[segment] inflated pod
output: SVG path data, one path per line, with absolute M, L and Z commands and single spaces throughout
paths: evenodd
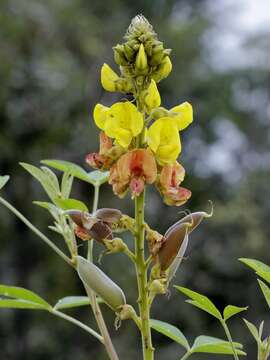
M 178 254 L 182 244 L 184 241 L 190 225 L 191 224 L 187 222 L 181 223 L 178 222 L 170 227 L 167 231 L 164 236 L 165 240 L 158 253 L 158 257 L 160 268 L 163 271 L 167 270 L 171 265 Z
M 80 256 L 77 256 L 77 271 L 80 278 L 84 284 L 92 290 L 96 294 L 103 299 L 105 303 L 115 311 L 119 311 L 122 306 L 126 304 L 125 296 L 121 288 L 116 284 L 101 270 L 95 265 L 84 258 Z
M 112 208 L 101 208 L 103 209 L 99 209 L 95 212 L 94 212 L 93 216 L 105 222 L 110 223 L 115 223 L 119 221 L 122 215 L 122 213 L 120 210 Z
M 174 224 L 172 227 L 177 226 L 180 224 L 185 223 L 189 223 L 190 225 L 188 232 L 189 233 L 190 233 L 201 223 L 204 218 L 207 218 L 212 216 L 212 212 L 211 214 L 209 214 L 205 212 L 194 212 L 196 213 L 191 213 L 187 215 Z M 165 235 L 166 237 L 166 234 Z
M 181 263 L 187 248 L 189 239 L 188 232 L 189 231 L 187 231 L 184 239 L 181 245 L 177 255 L 170 266 L 169 269 L 167 278 L 169 283 L 171 280 L 175 275 Z

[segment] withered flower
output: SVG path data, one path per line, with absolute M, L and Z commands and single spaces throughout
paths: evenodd
M 112 185 L 114 193 L 121 197 L 121 198 L 125 196 L 129 188 L 131 191 L 133 196 L 139 196 L 144 189 L 145 183 L 150 184 L 154 182 L 156 178 L 157 174 L 157 168 L 155 158 L 150 150 L 142 149 L 137 149 L 130 151 L 120 157 L 116 163 L 112 167 L 110 171 L 109 183 Z
M 107 136 L 104 132 L 100 132 L 100 146 L 99 153 L 90 153 L 86 156 L 85 160 L 88 165 L 95 169 L 108 170 L 115 161 L 120 157 L 124 150 L 123 148 L 118 145 L 113 145 L 112 139 Z
M 156 184 L 157 187 L 163 197 L 164 201 L 167 205 L 172 205 L 179 206 L 184 204 L 191 196 L 191 191 L 187 189 L 179 186 L 184 179 L 185 175 L 185 170 L 182 165 L 181 166 L 178 162 L 174 162 L 176 163 L 164 165 L 162 169 L 158 180 Z

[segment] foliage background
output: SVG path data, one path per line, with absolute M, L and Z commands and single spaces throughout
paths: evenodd
M 265 317 L 268 334 L 270 327 L 269 314 L 253 274 L 237 261 L 237 257 L 253 257 L 270 264 L 269 238 L 270 232 L 269 213 L 270 209 L 269 98 L 269 27 L 263 26 L 245 28 L 241 22 L 245 17 L 245 2 L 218 1 L 172 0 L 145 1 L 49 0 L 0 0 L 0 80 L 0 164 L 1 174 L 10 174 L 12 179 L 5 190 L 5 196 L 39 227 L 47 233 L 50 219 L 44 211 L 32 205 L 32 200 L 46 199 L 39 186 L 17 163 L 23 161 L 37 164 L 41 158 L 59 158 L 77 162 L 82 165 L 85 154 L 97 148 L 97 131 L 91 119 L 91 112 L 95 103 L 99 101 L 109 104 L 119 99 L 119 95 L 104 93 L 99 82 L 99 70 L 103 62 L 113 64 L 111 47 L 121 40 L 123 33 L 133 16 L 141 12 L 152 22 L 160 37 L 173 51 L 174 70 L 168 79 L 161 84 L 164 105 L 169 107 L 185 100 L 192 102 L 195 112 L 195 122 L 182 136 L 184 146 L 181 161 L 187 170 L 185 185 L 193 190 L 193 197 L 187 206 L 192 211 L 210 208 L 206 200 L 211 199 L 215 205 L 215 213 L 192 237 L 187 258 L 177 276 L 175 282 L 209 295 L 220 308 L 229 303 L 237 305 L 250 305 L 246 318 L 258 323 Z M 83 294 L 83 290 L 73 272 L 16 219 L 1 207 L 0 212 L 0 282 L 30 288 L 52 302 L 66 295 Z M 106 359 L 103 349 L 83 332 L 62 321 L 39 312 L 0 310 L 0 358 L 6 360 L 78 359 Z M 184 298 L 172 290 L 169 301 L 166 297 L 157 299 L 153 308 L 153 317 L 173 323 L 191 338 L 201 334 L 223 337 L 222 328 L 206 315 L 184 303 Z M 138 359 L 139 336 L 134 326 L 126 321 L 116 333 L 113 327 L 114 316 L 104 308 L 121 359 Z M 130 285 L 134 279 L 134 273 L 124 257 L 117 255 L 103 259 L 102 267 L 124 288 L 128 299 L 136 299 L 136 289 Z M 147 214 L 150 224 L 162 232 L 179 217 L 179 209 L 164 206 L 155 190 L 148 193 Z M 158 359 L 174 360 L 180 357 L 182 348 L 163 337 L 154 333 Z M 246 345 L 249 353 L 248 360 L 255 359 L 255 347 L 240 317 L 230 321 L 234 337 Z M 121 202 L 113 195 L 109 186 L 104 186 L 100 206 L 118 207 L 132 215 L 130 198 Z M 73 195 L 91 204 L 93 192 L 86 183 L 76 182 Z M 76 312 L 80 318 L 88 321 L 90 311 L 86 308 Z M 267 1 L 259 1 L 262 13 L 267 14 Z M 52 233 L 52 238 L 59 244 L 59 239 Z M 199 355 L 201 359 L 210 357 Z

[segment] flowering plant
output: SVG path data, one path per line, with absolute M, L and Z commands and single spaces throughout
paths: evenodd
M 54 219 L 54 224 L 48 228 L 62 236 L 67 246 L 69 255 L 60 250 L 49 238 L 42 233 L 5 199 L 0 196 L 0 202 L 16 215 L 69 265 L 74 269 L 82 282 L 87 296 L 74 296 L 61 299 L 53 306 L 36 294 L 26 289 L 4 285 L 0 285 L 0 307 L 45 310 L 78 326 L 93 336 L 104 345 L 110 359 L 117 360 L 118 356 L 110 337 L 100 306 L 102 302 L 108 305 L 116 315 L 116 328 L 124 320 L 132 319 L 141 333 L 142 341 L 143 359 L 148 360 L 154 359 L 154 348 L 152 342 L 151 329 L 158 331 L 176 342 L 184 348 L 183 360 L 195 353 L 228 354 L 237 359 L 239 355 L 245 355 L 241 344 L 233 341 L 227 323 L 228 319 L 248 308 L 228 305 L 222 314 L 207 297 L 184 287 L 176 286 L 178 290 L 189 297 L 189 303 L 210 314 L 219 320 L 226 334 L 226 340 L 200 335 L 191 346 L 181 331 L 172 325 L 150 318 L 150 310 L 156 296 L 166 294 L 180 265 L 188 245 L 190 235 L 200 224 L 202 220 L 213 215 L 202 211 L 187 214 L 161 234 L 149 226 L 144 217 L 144 210 L 147 186 L 152 185 L 156 187 L 165 203 L 170 206 L 180 206 L 186 203 L 191 196 L 191 191 L 181 186 L 185 176 L 185 169 L 177 160 L 181 152 L 180 133 L 193 122 L 192 106 L 187 102 L 179 104 L 170 109 L 163 108 L 157 84 L 167 77 L 171 71 L 170 49 L 166 49 L 147 20 L 141 14 L 133 19 L 125 36 L 125 42 L 114 47 L 114 59 L 119 68 L 119 75 L 109 65 L 104 64 L 101 69 L 101 84 L 108 92 L 120 92 L 124 94 L 124 99 L 109 106 L 97 103 L 93 111 L 93 119 L 100 131 L 100 148 L 98 153 L 91 153 L 86 156 L 86 163 L 96 170 L 89 172 L 77 165 L 66 161 L 52 160 L 43 160 L 41 168 L 24 163 L 20 164 L 41 183 L 50 200 L 49 202 L 35 202 L 35 204 L 48 210 Z M 123 252 L 135 267 L 138 292 L 138 311 L 128 304 L 123 290 L 98 267 L 93 263 L 93 247 L 95 242 L 102 243 L 107 254 Z M 129 192 L 135 205 L 134 218 L 124 214 L 118 209 L 98 208 L 98 202 L 100 186 L 108 180 L 114 193 L 121 198 L 126 197 Z M 87 205 L 76 199 L 69 198 L 74 178 L 78 178 L 94 186 L 95 192 L 92 212 L 89 212 Z M 90 304 L 99 329 L 99 332 L 65 313 L 65 309 Z M 246 321 L 248 327 L 258 344 L 258 360 L 266 360 L 270 352 L 270 338 L 262 339 L 263 324 L 258 331 L 254 325 Z M 256 260 L 242 259 L 243 262 L 255 269 L 265 281 L 269 282 L 270 268 Z M 130 232 L 134 238 L 134 248 L 130 249 L 119 236 L 124 232 Z M 270 304 L 270 290 L 267 284 L 260 279 L 260 285 L 269 306 Z M 88 250 L 86 255 L 79 254 L 78 247 L 79 240 L 88 242 Z M 63 172 L 61 185 L 51 167 Z M 1 176 L 0 189 L 8 180 L 8 176 Z

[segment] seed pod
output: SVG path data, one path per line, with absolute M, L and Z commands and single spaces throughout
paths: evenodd
M 94 291 L 97 295 L 103 299 L 105 303 L 115 311 L 119 311 L 119 308 L 126 304 L 125 296 L 121 288 L 108 277 L 105 273 L 92 263 L 88 261 L 84 258 L 80 256 L 77 256 L 77 271 L 80 278 L 87 287 Z
M 168 282 L 168 284 L 175 275 L 181 263 L 187 248 L 189 239 L 188 234 L 188 228 L 187 231 L 185 235 L 185 237 L 181 245 L 177 255 L 170 266 L 167 278 Z
M 105 222 L 110 223 L 114 223 L 119 221 L 122 215 L 122 213 L 120 210 L 112 208 L 101 208 L 103 209 L 99 209 L 92 215 L 95 217 Z
M 170 227 L 167 231 L 164 236 L 165 240 L 161 248 L 158 253 L 158 258 L 161 270 L 164 271 L 170 267 L 177 255 L 181 246 L 184 241 L 190 225 L 187 221 L 183 223 L 177 223 Z
M 205 212 L 197 212 L 189 214 L 181 219 L 173 225 L 171 226 L 173 227 L 183 223 L 189 223 L 190 225 L 189 230 L 188 228 L 188 233 L 190 233 L 194 230 L 196 229 L 196 228 L 201 222 L 204 218 L 207 218 L 212 216 L 212 212 L 209 214 Z

